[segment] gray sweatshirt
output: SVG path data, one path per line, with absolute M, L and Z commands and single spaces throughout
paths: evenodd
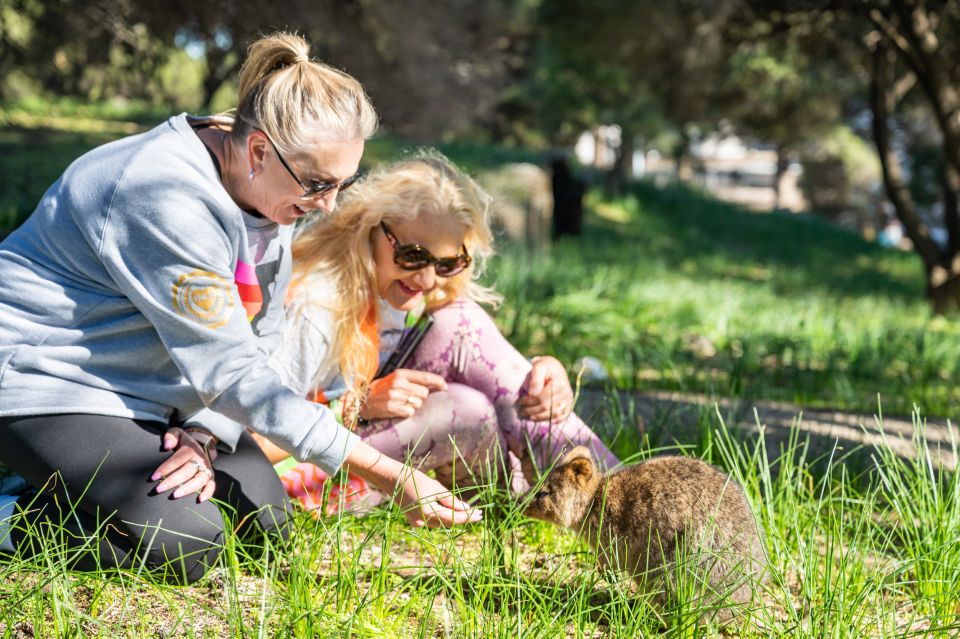
M 301 397 L 313 397 L 321 390 L 326 401 L 340 399 L 349 389 L 332 351 L 337 335 L 337 328 L 333 312 L 337 301 L 337 292 L 331 282 L 321 274 L 313 273 L 301 280 L 296 288 L 288 293 L 285 305 L 285 320 L 278 335 L 270 335 L 271 353 L 268 363 L 277 373 L 283 383 Z M 405 325 L 406 313 L 393 308 L 381 298 L 378 305 L 379 363 L 383 364 L 398 345 Z M 216 432 L 228 440 L 236 440 L 244 426 L 208 409 L 190 418 L 189 422 Z
M 283 317 L 282 305 L 289 277 L 291 229 L 245 213 L 237 207 L 222 186 L 208 152 L 181 113 L 152 130 L 96 148 L 73 162 L 46 194 L 29 220 L 0 244 L 0 416 L 83 413 L 162 421 L 187 421 L 208 408 L 256 430 L 303 461 L 310 461 L 331 472 L 337 469 L 359 439 L 337 424 L 330 410 L 301 398 L 283 385 L 266 360 L 279 343 Z M 230 448 L 240 433 L 233 427 L 218 433 L 216 419 L 208 425 Z

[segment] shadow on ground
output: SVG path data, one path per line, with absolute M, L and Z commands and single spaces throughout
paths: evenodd
M 578 399 L 577 412 L 590 424 L 621 423 L 637 430 L 641 439 L 646 437 L 652 446 L 698 445 L 707 431 L 720 427 L 720 416 L 728 427 L 746 438 L 764 434 L 767 453 L 773 461 L 788 444 L 793 428 L 799 429 L 800 440 L 809 439 L 809 459 L 844 456 L 847 462 L 855 461 L 870 467 L 875 447 L 886 445 L 902 458 L 915 458 L 917 448 L 912 439 L 916 430 L 915 421 L 909 416 L 883 416 L 882 422 L 874 415 L 823 410 L 806 410 L 800 406 L 760 400 L 754 401 L 711 398 L 705 395 L 662 392 L 603 391 L 585 388 Z M 932 456 L 947 469 L 956 470 L 958 461 L 952 445 L 957 437 L 956 420 L 923 418 L 922 422 Z

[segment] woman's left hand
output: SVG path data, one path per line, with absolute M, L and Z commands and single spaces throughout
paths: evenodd
M 174 450 L 173 454 L 158 467 L 151 477 L 152 481 L 162 480 L 156 487 L 157 494 L 163 493 L 172 488 L 176 487 L 172 495 L 174 499 L 190 494 L 199 492 L 198 503 L 208 500 L 214 493 L 216 485 L 212 463 L 217 454 L 215 446 L 205 447 L 189 433 L 178 427 L 172 427 L 163 434 L 163 446 L 165 450 Z
M 549 356 L 533 358 L 532 367 L 523 384 L 518 405 L 518 415 L 522 418 L 534 421 L 546 421 L 559 422 L 565 420 L 572 412 L 574 396 L 565 368 L 557 359 Z
M 374 380 L 370 385 L 366 401 L 360 408 L 360 417 L 367 419 L 376 419 L 407 418 L 412 417 L 432 391 L 446 390 L 446 382 L 442 376 L 430 372 L 410 369 L 398 369 L 384 377 Z

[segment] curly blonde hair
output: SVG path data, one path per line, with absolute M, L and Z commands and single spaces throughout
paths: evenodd
M 345 380 L 354 392 L 371 379 L 374 372 L 367 357 L 374 347 L 360 329 L 370 309 L 376 307 L 377 277 L 372 244 L 381 223 L 403 223 L 424 216 L 453 217 L 467 229 L 464 243 L 473 260 L 470 267 L 450 278 L 427 298 L 427 311 L 432 310 L 462 296 L 494 307 L 501 299 L 492 289 L 477 282 L 493 249 L 489 218 L 492 199 L 481 187 L 438 152 L 422 151 L 415 157 L 380 168 L 367 175 L 346 194 L 337 211 L 302 228 L 293 242 L 294 268 L 292 286 L 296 287 L 306 279 L 317 277 L 336 286 L 336 303 L 333 311 L 336 333 L 332 350 Z

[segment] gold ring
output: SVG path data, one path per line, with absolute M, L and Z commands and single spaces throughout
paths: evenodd
M 562 402 L 557 405 L 558 414 L 564 414 L 566 410 L 566 406 L 565 402 Z
M 414 397 L 411 393 L 406 399 L 405 403 L 409 405 L 414 406 Z

